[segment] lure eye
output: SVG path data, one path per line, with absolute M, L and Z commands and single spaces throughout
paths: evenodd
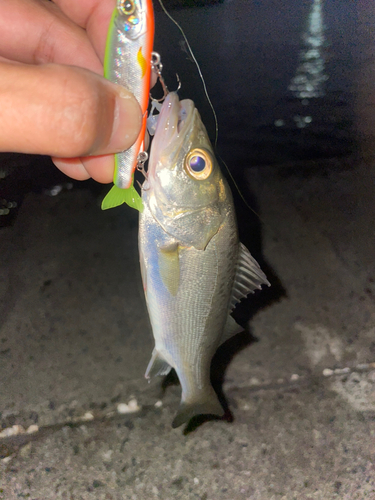
M 135 4 L 134 0 L 121 0 L 120 3 L 120 10 L 126 15 L 130 15 L 134 13 L 135 9 Z
M 211 156 L 209 152 L 200 148 L 195 148 L 186 156 L 185 161 L 185 168 L 188 174 L 192 177 L 199 180 L 203 180 L 208 178 L 212 171 L 213 165 Z

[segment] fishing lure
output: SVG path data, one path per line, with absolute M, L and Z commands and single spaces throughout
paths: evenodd
M 111 81 L 125 87 L 132 92 L 140 104 L 143 116 L 142 128 L 138 138 L 131 148 L 115 155 L 115 162 L 114 185 L 104 199 L 102 203 L 102 209 L 108 209 L 125 203 L 141 212 L 143 206 L 141 199 L 133 185 L 134 172 L 138 164 L 143 164 L 147 159 L 147 153 L 143 151 L 147 122 L 147 111 L 149 98 L 152 53 L 154 34 L 154 18 L 152 0 L 117 0 L 117 4 L 112 16 L 108 32 L 104 64 L 104 76 Z

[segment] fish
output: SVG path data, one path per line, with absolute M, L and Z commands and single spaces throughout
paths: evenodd
M 147 379 L 159 375 L 166 375 L 173 368 L 177 373 L 182 389 L 180 405 L 171 426 L 176 427 L 188 422 L 192 417 L 203 414 L 222 416 L 224 412 L 210 381 L 211 361 L 219 345 L 242 330 L 230 314 L 237 303 L 251 292 L 269 283 L 259 265 L 239 239 L 235 212 L 231 191 L 222 173 L 200 115 L 192 100 L 186 99 L 180 101 L 177 93 L 169 92 L 162 106 L 151 146 L 147 177 L 142 186 L 143 210 L 139 217 L 139 255 L 144 292 L 155 344 L 145 375 Z
M 125 203 L 139 210 L 142 208 L 141 200 L 133 185 L 134 173 L 138 162 L 139 154 L 143 151 L 147 122 L 147 112 L 149 100 L 151 68 L 154 33 L 154 17 L 152 0 L 118 0 L 113 12 L 108 31 L 104 62 L 104 76 L 111 81 L 123 86 L 133 93 L 140 105 L 143 115 L 141 131 L 135 143 L 127 150 L 115 155 L 114 185 L 104 199 L 102 203 L 102 209 L 107 209 Z

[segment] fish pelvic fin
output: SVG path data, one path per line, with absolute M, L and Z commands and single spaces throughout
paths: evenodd
M 102 210 L 106 210 L 121 205 L 125 203 L 131 207 L 141 212 L 143 211 L 143 204 L 142 200 L 140 196 L 132 184 L 128 189 L 124 189 L 120 188 L 115 185 L 114 184 L 103 200 L 101 206 Z
M 192 418 L 199 415 L 212 415 L 220 417 L 224 416 L 224 411 L 212 386 L 207 394 L 207 391 L 203 393 L 204 399 L 185 401 L 181 401 L 178 411 L 172 423 L 172 427 L 176 428 L 187 422 Z

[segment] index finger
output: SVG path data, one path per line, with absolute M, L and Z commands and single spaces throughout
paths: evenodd
M 51 62 L 62 64 L 80 66 L 96 72 L 102 74 L 102 64 L 85 30 L 64 14 L 58 6 L 47 0 L 0 0 L 0 55 L 7 60 L 22 62 L 28 64 L 40 64 Z
M 108 28 L 113 11 L 116 5 L 116 0 L 80 0 L 78 3 L 77 0 L 52 0 L 61 10 L 67 16 L 86 31 L 96 53 L 102 62 L 104 59 L 105 47 Z
M 116 6 L 117 0 L 80 0 L 78 3 L 77 0 L 52 0 L 61 10 L 67 16 L 79 26 L 84 29 L 99 59 L 103 63 L 104 59 L 105 49 L 108 30 L 112 14 Z M 151 87 L 155 85 L 157 80 L 157 75 L 153 72 L 151 76 Z

